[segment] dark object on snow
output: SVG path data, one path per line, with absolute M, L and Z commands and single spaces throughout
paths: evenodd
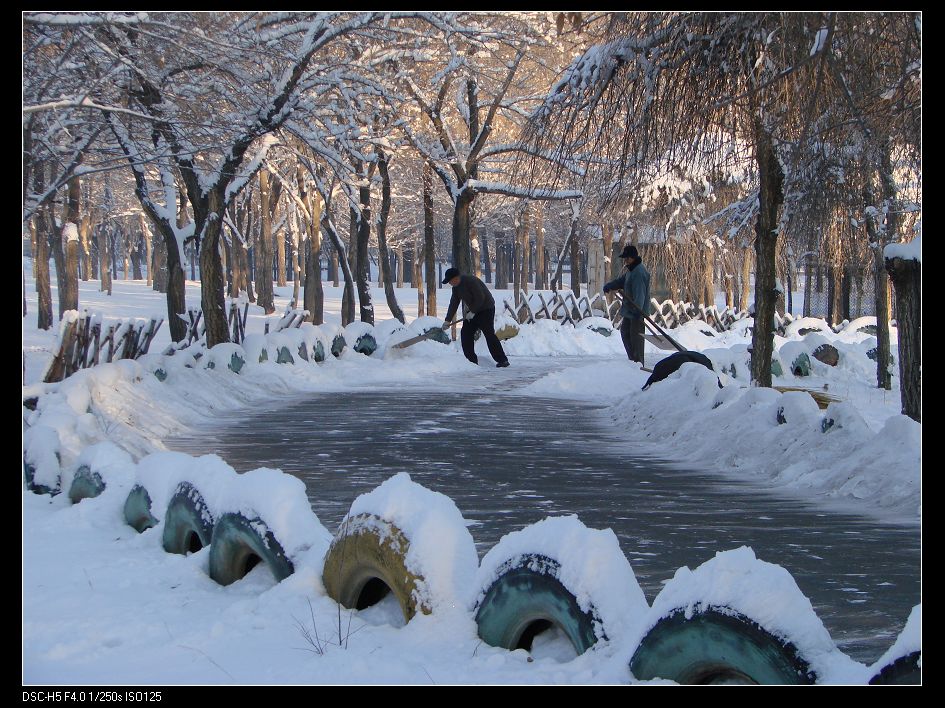
M 918 685 L 922 683 L 922 675 L 919 663 L 921 652 L 916 651 L 899 658 L 884 667 L 868 681 L 869 685 Z
M 690 362 L 702 364 L 714 372 L 711 361 L 704 355 L 698 352 L 692 351 L 682 351 L 673 354 L 659 361 L 653 368 L 653 372 L 641 390 L 645 390 L 653 384 L 664 379 L 677 370 L 685 363 Z M 723 388 L 721 382 L 718 381 L 719 388 Z
M 839 360 L 839 352 L 833 345 L 827 344 L 822 344 L 813 351 L 813 357 L 819 361 L 830 366 L 836 366 Z

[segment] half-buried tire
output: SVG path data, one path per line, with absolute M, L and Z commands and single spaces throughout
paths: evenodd
M 136 484 L 130 491 L 123 508 L 124 519 L 126 523 L 140 533 L 157 525 L 158 521 L 151 513 L 151 499 L 147 491 L 143 486 Z
M 198 551 L 210 544 L 214 528 L 214 518 L 200 492 L 188 482 L 181 482 L 177 487 L 169 503 L 164 518 L 164 527 L 162 541 L 165 551 L 184 555 Z
M 595 620 L 600 624 L 600 619 L 595 617 L 593 611 L 582 611 L 575 596 L 557 579 L 561 568 L 558 562 L 543 555 L 531 554 L 510 560 L 499 571 L 499 577 L 494 581 L 476 607 L 476 619 L 479 635 L 487 644 L 512 650 L 521 648 L 531 652 L 533 639 L 543 631 L 556 627 L 567 636 L 578 655 L 582 654 L 598 641 L 594 629 Z
M 869 685 L 917 685 L 922 683 L 922 675 L 920 666 L 921 652 L 915 651 L 893 661 L 885 666 L 869 680 Z
M 424 580 L 407 568 L 405 558 L 410 544 L 401 530 L 394 525 L 372 514 L 361 514 L 346 520 L 332 542 L 326 557 L 323 572 L 323 583 L 328 595 L 345 607 L 360 610 L 372 606 L 389 594 L 393 594 L 401 608 L 405 621 L 409 621 L 418 611 L 429 615 L 431 611 L 429 604 L 418 597 L 417 588 Z
M 88 465 L 82 465 L 77 470 L 74 476 L 68 492 L 68 497 L 73 504 L 77 504 L 82 500 L 88 498 L 93 498 L 98 496 L 105 490 L 105 484 L 100 475 L 96 472 L 91 471 Z
M 636 679 L 643 680 L 658 678 L 671 680 L 681 684 L 813 684 L 817 677 L 794 645 L 775 636 L 750 619 L 727 608 L 710 607 L 687 617 L 684 609 L 680 608 L 659 620 L 645 636 L 631 658 L 630 669 Z
M 221 585 L 228 585 L 241 579 L 260 562 L 266 563 L 277 581 L 282 581 L 294 572 L 294 566 L 287 556 L 282 546 L 262 519 L 257 517 L 249 518 L 240 513 L 230 513 L 222 514 L 214 526 L 209 555 L 209 573 L 211 578 Z

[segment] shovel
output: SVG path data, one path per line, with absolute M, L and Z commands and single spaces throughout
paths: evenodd
M 391 346 L 392 349 L 400 349 L 408 347 L 421 341 L 428 340 L 436 330 L 436 328 L 431 328 L 427 333 L 416 336 L 398 343 Z M 450 323 L 441 329 L 445 329 L 462 321 L 462 317 Z

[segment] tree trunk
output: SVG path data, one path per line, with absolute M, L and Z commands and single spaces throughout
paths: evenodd
M 439 282 L 436 275 L 435 260 L 436 254 L 434 236 L 433 189 L 433 172 L 430 164 L 425 161 L 423 175 L 423 201 L 424 223 L 424 255 L 426 275 L 426 310 L 432 317 L 437 315 L 437 287 Z
M 390 265 L 390 261 L 386 234 L 386 230 L 391 204 L 391 187 L 387 157 L 383 151 L 378 149 L 378 160 L 377 164 L 382 182 L 382 192 L 381 209 L 377 225 L 378 249 L 379 270 L 382 278 L 386 301 L 393 316 L 402 323 L 405 323 L 405 316 L 397 301 Z
M 397 287 L 401 289 L 404 285 L 404 265 L 403 248 L 402 244 L 400 244 L 395 248 L 396 266 L 396 273 Z
M 309 313 L 308 321 L 318 325 L 324 323 L 324 295 L 321 279 L 321 267 L 320 263 L 321 241 L 320 224 L 321 220 L 322 204 L 320 197 L 316 194 L 303 195 L 307 203 L 310 215 L 308 226 L 309 237 L 306 241 L 306 256 L 304 296 L 304 307 Z
M 471 239 L 470 240 L 471 255 L 473 266 L 473 274 L 478 278 L 482 279 L 482 270 L 481 265 L 482 261 L 481 252 L 478 236 L 478 229 L 473 226 L 470 230 Z
M 290 228 L 291 237 L 291 257 L 292 271 L 291 271 L 293 286 L 293 301 L 296 307 L 303 307 L 299 297 L 300 285 L 300 274 L 301 268 L 300 263 L 299 252 L 300 236 L 296 217 L 293 213 L 290 217 L 291 229 Z
M 894 258 L 885 260 L 885 267 L 892 280 L 895 291 L 898 335 L 899 369 L 902 408 L 902 413 L 921 423 L 921 265 L 919 261 L 910 259 Z
M 59 291 L 59 318 L 61 319 L 66 310 L 78 310 L 78 285 L 79 235 L 78 228 L 81 221 L 80 210 L 80 181 L 77 176 L 69 180 L 66 212 L 62 229 L 63 267 L 62 287 Z
M 357 216 L 357 283 L 360 311 L 360 321 L 374 325 L 374 311 L 370 287 L 370 263 L 368 251 L 370 236 L 371 221 L 370 186 L 369 179 L 361 173 L 361 167 L 360 162 L 356 168 L 362 179 L 363 186 L 359 187 L 360 211 Z
M 79 237 L 80 241 L 79 258 L 79 263 L 81 278 L 83 282 L 88 282 L 90 278 L 90 244 L 89 233 L 91 226 L 91 221 L 89 215 L 87 214 L 83 216 L 79 225 Z
M 544 233 L 542 212 L 540 209 L 535 218 L 535 289 L 540 290 L 546 289 L 547 285 L 545 262 Z
M 277 272 L 277 287 L 284 287 L 287 285 L 286 272 L 287 261 L 286 246 L 286 240 L 284 231 L 275 235 Z
M 452 252 L 453 266 L 459 269 L 461 274 L 474 274 L 474 266 L 472 258 L 470 232 L 470 208 L 474 197 L 466 190 L 460 193 L 455 202 L 452 230 Z
M 166 245 L 163 238 L 155 239 L 152 236 L 152 258 L 153 262 L 152 273 L 152 287 L 155 291 L 166 293 L 168 280 L 167 269 L 167 258 Z M 102 249 L 104 245 L 104 237 L 100 235 L 98 240 L 99 258 L 101 264 L 103 262 Z M 105 289 L 103 280 L 103 290 Z
M 839 265 L 835 265 L 830 268 L 830 291 L 831 295 L 830 300 L 830 324 L 835 325 L 839 324 L 842 318 L 842 296 L 843 292 L 842 283 L 842 267 Z
M 154 280 L 151 274 L 151 232 L 144 220 L 144 213 L 138 214 L 138 222 L 141 226 L 141 236 L 144 240 L 144 267 L 147 278 L 147 283 L 149 288 L 154 284 Z
M 493 243 L 493 249 L 495 256 L 495 275 L 494 284 L 496 289 L 506 289 L 507 285 L 504 272 L 507 255 L 505 245 L 500 239 L 500 232 L 494 232 Z
M 580 253 L 578 239 L 576 236 L 576 224 L 574 224 L 573 229 L 575 232 L 571 239 L 570 253 L 571 267 L 571 288 L 576 298 L 581 296 L 581 280 L 580 275 L 581 271 L 580 262 Z
M 485 277 L 485 283 L 492 283 L 492 272 L 491 259 L 488 240 L 487 236 L 483 236 L 482 241 L 482 252 Z
M 757 386 L 771 387 L 771 363 L 774 346 L 774 318 L 776 295 L 776 262 L 778 213 L 783 199 L 782 187 L 783 175 L 780 165 L 774 153 L 771 135 L 762 128 L 760 120 L 756 125 L 756 157 L 760 178 L 759 201 L 760 207 L 755 229 L 756 233 L 755 316 L 752 339 L 751 374 L 752 383 Z
M 355 320 L 354 304 L 355 298 L 354 281 L 345 247 L 327 215 L 328 211 L 327 207 L 322 219 L 322 227 L 328 235 L 333 245 L 344 276 L 344 293 L 342 299 L 342 308 L 341 315 L 342 327 Z
M 751 248 L 746 246 L 742 249 L 741 272 L 741 284 L 740 307 L 747 310 L 750 296 L 751 276 L 752 254 Z
M 256 282 L 257 304 L 262 307 L 267 315 L 275 313 L 272 272 L 272 225 L 270 173 L 265 169 L 260 169 L 259 174 L 260 198 L 260 212 L 259 216 L 260 228 L 259 236 L 256 246 Z
M 424 288 L 424 284 L 422 276 L 422 265 L 423 260 L 422 247 L 419 239 L 415 239 L 414 246 L 414 252 L 416 256 L 414 260 L 413 279 L 417 290 L 418 308 L 418 317 L 422 317 L 425 315 Z
M 34 253 L 34 262 L 36 269 L 36 277 L 35 286 L 38 296 L 37 319 L 37 325 L 40 330 L 49 330 L 53 324 L 49 264 L 50 255 L 49 244 L 49 222 L 48 207 L 40 207 L 33 218 L 36 234 L 36 249 Z
M 708 247 L 703 250 L 704 266 L 703 270 L 704 276 L 704 281 L 703 296 L 705 307 L 712 307 L 715 303 L 714 270 L 714 265 L 716 256 L 714 248 Z
M 337 249 L 332 246 L 332 250 L 330 264 L 330 271 L 329 278 L 332 282 L 334 287 L 338 288 L 340 283 L 339 276 L 339 257 Z
M 195 215 L 195 222 L 203 232 L 200 242 L 201 303 L 206 332 L 206 344 L 208 349 L 231 340 L 224 297 L 225 285 L 222 263 L 219 253 L 223 212 L 223 198 L 217 189 L 212 189 L 207 196 L 206 214 L 202 220 Z
M 802 313 L 804 317 L 809 317 L 811 313 L 813 278 L 813 256 L 809 251 L 806 255 L 805 282 L 804 287 L 804 300 Z

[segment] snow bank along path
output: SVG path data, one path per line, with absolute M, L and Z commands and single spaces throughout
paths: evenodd
M 356 498 L 349 512 L 349 519 L 373 519 L 385 535 L 394 527 L 407 539 L 407 548 L 397 548 L 405 568 L 422 580 L 413 587 L 430 616 L 473 632 L 473 609 L 481 609 L 488 592 L 519 559 L 553 559 L 554 576 L 575 604 L 593 616 L 596 639 L 589 654 L 604 665 L 632 657 L 658 620 L 682 609 L 688 616 L 710 607 L 747 616 L 779 640 L 792 645 L 811 668 L 811 676 L 821 683 L 865 683 L 883 668 L 882 661 L 872 668 L 854 661 L 838 650 L 807 600 L 784 568 L 758 561 L 748 547 L 722 553 L 693 571 L 682 567 L 649 607 L 612 531 L 587 530 L 575 517 L 549 518 L 505 537 L 478 564 L 473 541 L 458 510 L 450 499 L 413 483 L 407 473 L 399 473 L 373 491 Z M 135 464 L 125 452 L 106 442 L 87 447 L 77 459 L 107 482 L 101 495 L 79 502 L 86 516 L 95 516 L 106 529 L 119 522 L 126 492 L 136 483 L 148 489 L 158 527 L 141 535 L 156 544 L 164 515 L 160 509 L 183 480 L 197 488 L 218 520 L 227 511 L 262 518 L 294 565 L 294 571 L 312 580 L 330 572 L 324 564 L 332 537 L 310 510 L 301 481 L 274 470 L 260 469 L 238 475 L 216 456 L 193 457 L 179 453 L 153 453 Z M 894 659 L 916 649 L 916 612 L 903 633 L 885 657 Z M 524 625 L 556 618 L 538 614 L 512 620 Z M 314 593 L 325 594 L 325 586 L 314 583 Z M 215 530 L 210 552 L 212 558 L 217 540 Z M 348 524 L 342 522 L 340 535 L 348 532 Z M 63 471 L 60 483 L 71 476 Z M 546 572 L 533 566 L 534 573 Z
M 176 487 L 185 480 L 200 490 L 215 518 L 228 512 L 263 521 L 298 569 L 318 575 L 332 539 L 308 507 L 301 482 L 275 470 L 260 469 L 239 476 L 218 457 L 191 458 L 173 453 L 150 453 L 162 436 L 182 423 L 199 421 L 206 412 L 247 405 L 260 395 L 332 388 L 332 382 L 315 366 L 314 343 L 328 344 L 329 337 L 309 330 L 291 335 L 276 333 L 245 347 L 224 345 L 199 357 L 190 352 L 119 362 L 78 373 L 61 384 L 30 386 L 23 394 L 37 396 L 36 411 L 24 411 L 24 477 L 34 489 L 67 491 L 77 469 L 87 465 L 106 482 L 100 498 L 82 500 L 88 512 L 119 520 L 127 493 L 136 482 L 148 489 L 158 523 Z M 412 512 L 445 505 L 430 505 L 430 496 L 414 499 L 408 480 L 392 480 L 393 495 L 386 490 L 350 513 L 371 513 L 406 530 L 411 540 L 409 566 L 420 571 L 431 606 L 471 609 L 470 587 L 482 594 L 512 558 L 539 555 L 555 558 L 561 571 L 557 577 L 583 610 L 593 609 L 600 645 L 616 646 L 604 626 L 616 627 L 624 660 L 641 617 L 639 602 L 626 600 L 640 591 L 628 566 L 620 571 L 616 565 L 597 583 L 593 574 L 568 560 L 582 553 L 558 538 L 570 538 L 561 519 L 542 522 L 557 532 L 546 535 L 542 526 L 500 543 L 477 570 L 468 561 L 476 558 L 470 542 L 445 544 L 453 550 L 443 556 L 440 544 L 427 545 L 423 539 L 443 537 L 443 523 L 416 521 Z M 832 405 L 822 418 L 805 394 L 778 394 L 771 390 L 716 388 L 714 377 L 702 367 L 685 366 L 663 384 L 684 417 L 664 424 L 696 441 L 700 436 L 684 424 L 695 409 L 717 410 L 728 404 L 730 417 L 766 422 L 766 426 L 804 423 L 805 448 L 815 448 L 830 431 L 846 433 L 855 448 L 872 433 L 851 404 Z M 842 656 L 813 627 L 809 614 L 788 612 L 783 625 L 744 607 L 741 598 L 713 599 L 714 585 L 696 582 L 701 604 L 731 606 L 809 654 L 816 674 L 824 682 L 861 682 L 872 673 Z M 368 381 L 455 373 L 464 365 L 450 348 L 426 341 L 384 362 L 368 360 L 346 349 L 338 354 L 334 364 Z M 882 433 L 897 436 L 917 450 L 918 428 L 901 418 L 888 421 Z M 840 485 L 828 480 L 835 489 L 861 490 L 852 496 L 868 497 L 877 480 L 848 472 Z M 647 399 L 637 396 L 624 401 L 625 410 L 644 430 Z M 913 621 L 887 656 L 915 646 Z M 559 334 L 553 322 L 535 325 L 538 336 L 530 351 L 538 351 L 544 334 Z M 881 458 L 888 445 L 863 450 L 861 461 Z M 761 429 L 751 440 L 761 440 L 755 458 L 771 448 Z M 289 350 L 294 366 L 276 365 L 281 347 Z M 406 364 L 413 357 L 423 358 L 426 370 L 420 375 Z M 616 577 L 624 576 L 621 601 L 615 601 Z M 525 536 L 535 544 L 527 552 L 517 546 Z M 908 486 L 892 500 L 915 498 Z M 587 330 L 591 342 L 600 343 L 609 339 Z M 587 559 L 596 557 L 595 542 L 587 542 Z M 732 379 L 740 377 L 729 349 Z M 555 383 L 549 380 L 533 384 L 536 391 Z M 759 404 L 775 415 L 758 415 Z M 383 356 L 385 342 L 380 338 L 378 353 Z M 846 456 L 841 446 L 836 464 Z M 650 612 L 659 612 L 659 597 Z M 886 499 L 890 490 L 879 488 Z

